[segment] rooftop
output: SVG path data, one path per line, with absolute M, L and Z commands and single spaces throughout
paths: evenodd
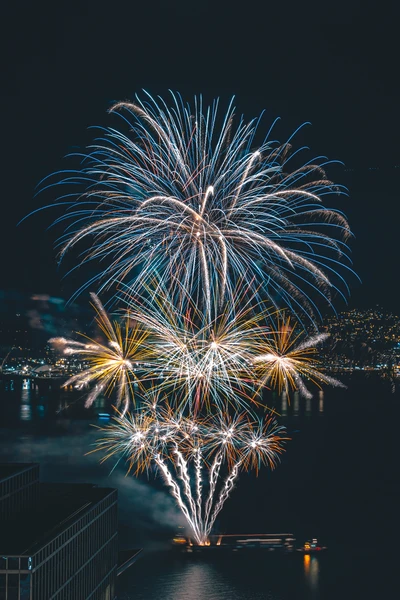
M 1 524 L 0 554 L 7 556 L 14 555 L 32 555 L 51 540 L 81 517 L 96 504 L 116 491 L 112 489 L 97 487 L 91 484 L 63 484 L 41 483 L 39 487 L 39 501 L 37 507 L 28 513 L 24 513 L 16 519 Z
M 39 465 L 36 463 L 0 463 L 0 482 L 5 479 L 24 471 L 33 468 Z

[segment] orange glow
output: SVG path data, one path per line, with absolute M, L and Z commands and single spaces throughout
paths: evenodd
M 187 542 L 186 538 L 180 537 L 176 537 L 172 540 L 174 544 L 187 544 Z
M 310 566 L 310 561 L 311 559 L 309 554 L 305 554 L 303 560 L 304 567 L 304 571 L 306 574 L 307 575 L 309 574 Z

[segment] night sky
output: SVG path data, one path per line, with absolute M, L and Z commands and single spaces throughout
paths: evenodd
M 201 92 L 207 100 L 219 95 L 225 103 L 235 94 L 238 111 L 250 119 L 266 108 L 265 128 L 279 115 L 282 119 L 274 134 L 284 141 L 304 120 L 312 123 L 298 140 L 309 145 L 313 154 L 343 160 L 347 169 L 334 169 L 335 180 L 349 187 L 350 198 L 329 201 L 347 213 L 356 238 L 353 242 L 354 265 L 364 284 L 353 286 L 352 306 L 380 304 L 400 312 L 397 289 L 400 203 L 398 197 L 400 158 L 398 146 L 400 93 L 397 37 L 385 26 L 363 27 L 357 10 L 348 5 L 343 14 L 311 9 L 307 26 L 293 13 L 288 26 L 285 11 L 274 15 L 266 1 L 236 8 L 232 2 L 227 11 L 215 9 L 213 2 L 153 2 L 146 8 L 134 2 L 110 3 L 80 2 L 77 8 L 71 2 L 41 3 L 8 3 L 7 14 L 3 13 L 2 150 L 2 233 L 0 237 L 2 262 L 0 289 L 34 293 L 47 293 L 68 297 L 76 287 L 76 281 L 62 280 L 63 271 L 57 271 L 53 246 L 54 234 L 45 230 L 57 213 L 48 210 L 16 227 L 22 217 L 45 202 L 43 198 L 34 196 L 34 188 L 47 173 L 70 166 L 62 157 L 72 150 L 81 148 L 92 138 L 87 126 L 112 124 L 106 110 L 114 100 L 129 99 L 143 88 L 154 94 L 167 95 L 168 88 L 179 91 L 186 100 Z

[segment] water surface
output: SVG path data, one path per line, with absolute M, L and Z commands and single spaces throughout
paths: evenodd
M 278 557 L 268 553 L 233 553 L 226 557 L 180 555 L 169 550 L 169 540 L 183 520 L 160 480 L 126 477 L 124 466 L 120 463 L 111 474 L 111 464 L 100 465 L 95 454 L 88 454 L 99 434 L 92 425 L 102 425 L 97 413 L 107 412 L 108 406 L 103 400 L 89 412 L 83 409 L 81 395 L 60 393 L 57 385 L 32 387 L 28 380 L 0 380 L 0 460 L 35 461 L 41 463 L 41 478 L 46 481 L 90 482 L 117 488 L 119 492 L 120 538 L 122 547 L 144 547 L 144 555 L 130 570 L 119 578 L 119 600 L 320 600 L 398 597 L 395 558 L 398 541 L 395 532 L 400 498 L 397 455 L 400 396 L 376 381 L 361 379 L 351 381 L 348 390 L 330 390 L 307 401 L 295 396 L 291 402 L 273 395 L 269 402 L 279 411 L 292 439 L 279 467 L 272 473 L 262 469 L 258 478 L 252 473 L 241 476 L 219 519 L 219 531 L 230 533 L 246 533 L 291 531 L 301 544 L 305 539 L 316 536 L 330 548 L 325 555 L 306 558 L 299 554 Z

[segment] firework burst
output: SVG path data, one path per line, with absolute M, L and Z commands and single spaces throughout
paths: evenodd
M 248 407 L 257 402 L 252 357 L 262 352 L 270 327 L 271 313 L 264 304 L 257 301 L 256 293 L 250 294 L 248 287 L 235 287 L 235 299 L 220 306 L 216 299 L 210 311 L 203 311 L 183 290 L 179 298 L 173 297 L 158 280 L 141 295 L 132 296 L 128 294 L 126 301 L 132 317 L 148 331 L 151 337 L 153 358 L 152 365 L 155 388 L 169 393 L 171 400 L 180 411 L 189 406 L 195 416 L 203 407 L 209 410 L 214 406 L 224 411 L 228 404 L 238 407 Z
M 209 310 L 212 302 L 212 285 L 221 301 L 227 293 L 231 295 L 238 280 L 257 278 L 268 298 L 280 305 L 289 306 L 295 313 L 304 312 L 311 316 L 317 309 L 312 298 L 316 289 L 330 303 L 332 288 L 345 295 L 349 292 L 342 273 L 350 270 L 346 241 L 350 234 L 348 223 L 340 212 L 324 207 L 321 200 L 326 194 L 342 192 L 326 178 L 323 158 L 294 169 L 290 141 L 280 144 L 268 138 L 256 145 L 259 118 L 246 123 L 242 119 L 235 120 L 232 102 L 224 116 L 219 114 L 217 100 L 210 107 L 204 106 L 201 98 L 195 98 L 193 107 L 184 104 L 179 96 L 172 94 L 172 107 L 147 95 L 145 101 L 116 103 L 110 111 L 119 114 L 129 124 L 129 134 L 110 128 L 102 130 L 102 134 L 83 156 L 79 171 L 69 173 L 60 183 L 78 185 L 83 192 L 68 194 L 61 198 L 67 212 L 55 222 L 67 219 L 71 221 L 60 241 L 62 257 L 78 244 L 86 245 L 83 261 L 100 260 L 106 267 L 98 273 L 99 291 L 124 280 L 129 286 L 138 277 L 145 280 L 157 270 L 168 286 L 180 283 L 192 293 L 198 292 Z
M 291 324 L 290 317 L 286 318 L 283 316 L 277 319 L 277 326 L 275 330 L 270 332 L 266 344 L 266 351 L 253 359 L 256 374 L 260 378 L 262 385 L 266 385 L 278 390 L 279 393 L 297 390 L 306 398 L 313 397 L 303 381 L 307 380 L 319 387 L 323 383 L 337 387 L 345 387 L 341 382 L 321 372 L 318 368 L 316 357 L 316 346 L 324 341 L 330 335 L 326 333 L 321 333 L 303 340 L 304 335 L 302 331 L 298 331 L 297 323 Z
M 111 321 L 96 294 L 91 294 L 92 304 L 96 312 L 96 322 L 106 339 L 106 343 L 101 343 L 84 335 L 80 334 L 85 341 L 76 341 L 63 338 L 53 338 L 48 341 L 58 348 L 61 348 L 64 354 L 80 357 L 88 366 L 82 371 L 68 379 L 63 386 L 67 387 L 71 385 L 79 389 L 89 386 L 92 388 L 87 397 L 85 407 L 91 406 L 97 397 L 103 393 L 109 395 L 116 390 L 116 407 L 122 406 L 125 413 L 130 403 L 134 398 L 133 382 L 139 382 L 136 372 L 144 367 L 145 361 L 149 359 L 150 350 L 147 342 L 149 334 L 138 325 L 130 326 L 130 318 L 125 318 L 123 327 L 118 321 Z
M 112 423 L 101 429 L 103 437 L 96 442 L 96 451 L 103 451 L 105 461 L 115 455 L 128 461 L 128 471 L 133 469 L 138 473 L 153 466 L 162 476 L 186 519 L 198 544 L 205 544 L 215 521 L 237 480 L 240 471 L 258 467 L 263 463 L 274 469 L 287 439 L 284 428 L 278 425 L 272 416 L 253 422 L 244 413 L 232 418 L 226 415 L 211 417 L 201 420 L 193 420 L 172 412 L 167 408 L 160 409 L 152 403 L 150 407 L 144 407 L 132 414 L 114 416 Z

